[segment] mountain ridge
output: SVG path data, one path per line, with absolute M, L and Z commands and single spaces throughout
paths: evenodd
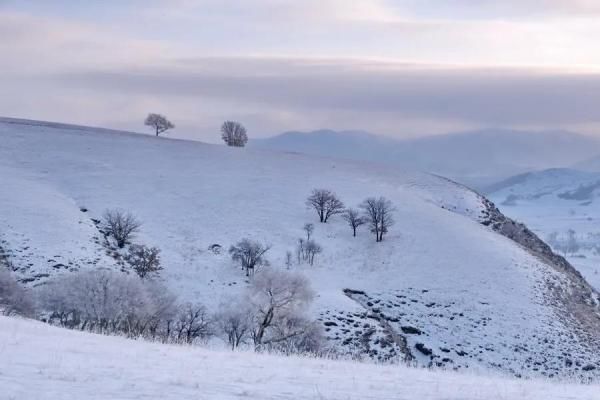
M 449 177 L 462 183 L 473 186 L 477 189 L 517 174 L 552 167 L 566 167 L 596 154 L 595 148 L 600 148 L 600 141 L 595 138 L 563 130 L 530 131 L 503 129 L 484 129 L 484 130 L 461 132 L 408 139 L 398 139 L 359 131 L 352 134 L 343 131 L 323 130 L 308 132 L 291 131 L 267 139 L 255 139 L 250 141 L 251 147 L 300 152 L 307 154 L 381 163 L 410 170 L 421 170 Z

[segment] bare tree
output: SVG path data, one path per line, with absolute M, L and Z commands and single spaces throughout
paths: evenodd
M 286 254 L 285 263 L 286 267 L 288 270 L 291 269 L 292 263 L 292 253 L 291 251 L 287 251 Z
M 344 205 L 341 200 L 339 200 L 335 193 L 325 189 L 314 189 L 311 194 L 306 200 L 306 204 L 316 210 L 318 214 L 321 223 L 326 223 L 331 216 L 343 213 L 344 209 Z
M 106 234 L 111 236 L 116 240 L 118 248 L 123 248 L 133 237 L 139 230 L 141 224 L 133 214 L 118 210 L 106 210 L 103 217 Z
M 266 260 L 265 255 L 271 248 L 269 245 L 265 245 L 258 242 L 247 239 L 243 239 L 235 245 L 230 247 L 229 252 L 233 260 L 240 263 L 241 267 L 246 270 L 246 276 L 250 276 L 250 271 L 253 274 L 258 267 L 268 265 L 268 261 Z
M 147 312 L 148 317 L 143 320 L 146 321 L 148 331 L 147 336 L 154 340 L 158 338 L 165 342 L 169 341 L 171 337 L 173 322 L 176 318 L 178 310 L 177 297 L 161 282 L 154 280 L 147 280 L 143 282 L 150 301 L 150 305 Z
M 149 247 L 142 245 L 132 245 L 129 250 L 129 253 L 125 259 L 138 275 L 142 279 L 149 278 L 158 275 L 163 268 L 161 265 L 160 256 L 160 249 L 153 247 Z
M 307 238 L 307 239 L 305 240 L 310 241 L 312 233 L 313 233 L 314 229 L 314 224 L 310 223 L 306 223 L 303 227 L 304 232 L 305 231 Z
M 252 336 L 255 346 L 259 349 L 264 346 L 282 342 L 301 335 L 306 331 L 306 325 L 302 324 L 291 330 L 283 330 L 285 324 L 292 318 L 298 318 L 303 313 L 314 297 L 314 293 L 311 289 L 308 280 L 302 275 L 272 270 L 267 270 L 254 279 L 249 290 L 249 302 L 256 311 L 254 321 Z M 285 332 L 282 336 L 281 332 Z
M 144 124 L 153 128 L 155 131 L 156 136 L 170 129 L 175 128 L 175 125 L 171 122 L 164 116 L 159 114 L 154 113 L 150 113 L 146 118 Z
M 221 136 L 224 141 L 228 146 L 237 147 L 244 147 L 248 140 L 246 128 L 238 122 L 232 121 L 225 121 L 221 127 Z
M 218 313 L 217 318 L 218 325 L 221 331 L 225 336 L 232 350 L 234 350 L 246 341 L 249 337 L 252 329 L 253 317 L 252 311 L 247 302 L 233 301 L 222 307 Z
M 30 296 L 29 292 L 26 291 L 25 288 L 18 283 L 7 269 L 0 265 L 0 315 L 5 315 L 9 316 L 14 315 L 18 315 L 30 317 L 34 315 L 34 303 Z
M 183 308 L 176 319 L 174 328 L 175 340 L 179 343 L 184 343 L 191 344 L 198 339 L 204 340 L 213 334 L 211 327 L 212 327 L 212 321 L 206 309 L 203 305 L 187 303 Z
M 298 244 L 296 250 L 297 263 L 300 264 L 304 261 L 305 261 L 306 256 L 305 247 L 306 242 L 303 238 L 299 238 L 298 240 Z
M 361 216 L 358 210 L 351 208 L 345 210 L 343 217 L 344 219 L 353 230 L 353 236 L 356 237 L 356 232 L 358 227 L 367 223 L 365 218 Z
M 389 227 L 393 225 L 394 221 L 392 213 L 395 209 L 390 201 L 383 197 L 377 198 L 368 198 L 359 206 L 363 209 L 367 223 L 371 226 L 371 230 L 376 236 L 376 242 L 382 242 L 384 234 L 388 232 Z
M 323 249 L 322 248 L 322 247 L 313 240 L 311 240 L 306 242 L 305 247 L 305 259 L 312 267 L 314 264 L 314 260 L 316 255 L 321 253 Z

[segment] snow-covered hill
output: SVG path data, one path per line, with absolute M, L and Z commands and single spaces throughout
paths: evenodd
M 565 239 L 569 230 L 573 230 L 581 248 L 574 254 L 569 254 L 569 259 L 595 287 L 600 288 L 600 243 L 600 228 L 598 224 L 600 217 L 600 173 L 582 171 L 571 169 L 550 169 L 516 176 L 489 187 L 487 191 L 490 198 L 497 203 L 505 214 L 524 222 L 542 237 L 547 237 L 553 233 L 558 233 L 558 239 Z
M 246 236 L 273 245 L 268 257 L 275 268 L 285 268 L 285 253 L 294 249 L 305 222 L 315 222 L 314 238 L 325 248 L 313 266 L 293 265 L 308 277 L 318 294 L 311 313 L 321 321 L 332 344 L 343 351 L 358 352 L 379 360 L 396 356 L 413 358 L 417 364 L 460 369 L 494 369 L 521 376 L 563 376 L 594 377 L 600 373 L 596 299 L 583 280 L 549 258 L 538 257 L 492 229 L 493 224 L 483 225 L 490 216 L 490 205 L 476 193 L 443 178 L 417 173 L 405 173 L 383 167 L 294 154 L 235 148 L 115 132 L 0 121 L 0 174 L 3 186 L 0 196 L 0 240 L 19 278 L 31 285 L 41 284 L 50 275 L 112 263 L 99 242 L 99 235 L 92 220 L 99 218 L 105 209 L 117 207 L 134 212 L 144 224 L 137 241 L 162 248 L 165 280 L 183 299 L 205 302 L 211 308 L 246 285 L 246 278 L 225 253 L 216 254 L 208 248 L 217 243 L 225 249 Z M 318 224 L 315 213 L 303 203 L 312 189 L 323 187 L 335 191 L 348 206 L 355 206 L 368 196 L 386 196 L 396 204 L 396 223 L 383 243 L 377 243 L 365 228 L 355 238 L 342 220 L 334 217 L 329 224 Z M 409 346 L 404 349 L 395 338 L 402 338 Z
M 289 357 L 280 357 L 240 352 L 223 352 L 187 347 L 165 345 L 65 330 L 35 322 L 0 317 L 0 398 L 25 400 L 62 399 L 200 399 L 321 399 L 335 400 L 394 399 L 433 399 L 490 400 L 496 399 L 525 400 L 592 400 L 597 398 L 600 387 L 593 385 L 558 384 L 545 381 L 514 380 L 467 374 L 425 371 L 399 366 L 390 366 Z

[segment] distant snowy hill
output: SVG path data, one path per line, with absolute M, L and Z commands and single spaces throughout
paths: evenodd
M 589 172 L 570 169 L 550 169 L 516 176 L 490 186 L 486 190 L 487 195 L 496 203 L 505 214 L 526 223 L 542 237 L 547 237 L 554 232 L 565 238 L 569 230 L 574 230 L 581 247 L 580 254 L 569 256 L 571 263 L 576 266 L 593 285 L 600 289 L 600 253 L 595 250 L 600 243 L 600 172 Z
M 446 176 L 477 188 L 516 174 L 551 167 L 565 167 L 597 154 L 600 142 L 594 138 L 563 131 L 546 131 L 540 132 L 504 130 L 488 130 L 442 135 L 409 140 L 397 140 L 362 132 L 338 132 L 327 130 L 306 133 L 298 132 L 289 132 L 270 138 L 251 141 L 251 147 L 282 150 L 324 156 L 390 164 L 405 169 L 426 171 Z
M 496 199 L 505 194 L 507 198 L 503 202 L 516 202 L 520 200 L 559 199 L 583 203 L 594 202 L 600 192 L 600 173 L 588 172 L 565 168 L 554 168 L 545 170 L 527 173 L 515 176 L 485 188 L 484 193 L 492 194 Z
M 17 278 L 31 286 L 42 284 L 47 278 L 82 268 L 111 267 L 111 259 L 102 246 L 94 222 L 108 208 L 121 208 L 135 213 L 144 224 L 136 241 L 162 248 L 165 281 L 184 300 L 203 302 L 212 308 L 244 287 L 248 280 L 226 253 L 209 251 L 216 243 L 224 250 L 246 236 L 273 245 L 267 256 L 274 268 L 285 268 L 286 251 L 293 251 L 305 223 L 315 223 L 314 237 L 324 248 L 313 266 L 293 264 L 292 268 L 307 275 L 318 295 L 310 313 L 322 323 L 331 344 L 341 351 L 381 359 L 408 358 L 422 366 L 495 370 L 518 376 L 594 377 L 600 374 L 598 295 L 567 263 L 548 252 L 544 244 L 526 230 L 505 219 L 486 199 L 458 184 L 436 176 L 377 165 L 271 151 L 237 148 L 84 128 L 0 121 L 0 245 L 8 255 Z M 386 196 L 394 203 L 396 224 L 382 243 L 376 243 L 368 229 L 361 229 L 356 239 L 340 217 L 321 225 L 304 201 L 314 187 L 334 190 L 348 206 L 355 206 L 368 196 Z
M 387 366 L 344 361 L 276 356 L 243 352 L 218 351 L 129 340 L 55 328 L 38 322 L 0 317 L 0 399 L 49 400 L 161 399 L 165 400 L 204 399 L 226 400 L 243 398 L 267 400 L 321 400 L 405 399 L 433 400 L 446 399 L 477 400 L 507 399 L 514 400 L 595 400 L 600 390 L 598 385 L 580 385 L 550 382 L 546 380 L 521 380 L 437 371 L 421 370 L 395 365 Z

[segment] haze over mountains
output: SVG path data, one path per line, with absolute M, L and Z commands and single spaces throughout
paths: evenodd
M 527 131 L 496 129 L 456 133 L 405 140 L 398 140 L 359 131 L 342 131 L 322 130 L 310 132 L 287 132 L 271 138 L 252 140 L 249 144 L 253 147 L 287 151 L 388 164 L 404 169 L 425 171 L 445 176 L 478 189 L 516 174 L 542 169 L 558 167 L 566 167 L 592 158 L 600 153 L 600 139 L 566 131 Z

